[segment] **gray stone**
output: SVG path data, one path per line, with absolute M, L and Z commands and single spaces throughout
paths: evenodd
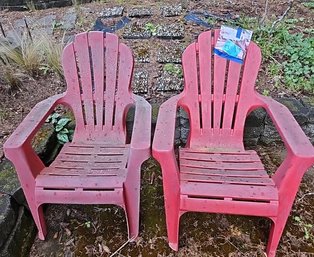
M 33 147 L 35 151 L 43 161 L 44 163 L 48 163 L 51 158 L 51 152 L 52 154 L 57 146 L 58 146 L 55 131 L 53 125 L 50 123 L 45 123 L 39 130 L 36 134 L 32 142 L 32 147 Z
M 183 119 L 187 119 L 188 121 L 189 117 L 189 116 L 187 112 L 181 107 L 178 109 L 178 116 Z
M 278 98 L 276 100 L 283 104 L 290 110 L 297 121 L 301 126 L 307 122 L 308 122 L 308 118 L 310 113 L 310 110 L 303 105 L 298 99 L 294 98 Z
M 301 104 L 302 102 L 303 106 L 309 110 L 308 121 L 310 123 L 314 123 L 314 100 L 312 96 L 312 98 L 308 97 L 302 97 L 301 100 Z
M 261 109 L 257 109 L 251 112 L 246 119 L 245 126 L 248 127 L 258 127 L 264 125 L 264 123 L 266 115 L 266 111 L 264 109 L 260 108 Z
M 27 205 L 24 194 L 21 188 L 21 186 L 14 168 L 10 162 L 6 160 L 4 160 L 0 165 L 0 193 L 6 194 L 12 196 L 18 204 L 22 205 L 27 206 Z
M 133 86 L 133 92 L 136 93 L 147 93 L 148 91 L 148 72 L 146 71 L 138 71 L 134 73 L 134 76 L 133 81 L 134 79 Z
M 49 15 L 45 16 L 35 21 L 34 20 L 34 24 L 39 26 L 46 27 L 51 27 L 52 23 L 55 21 L 56 17 L 56 15 Z
M 6 39 L 12 46 L 13 47 L 17 47 L 21 45 L 21 38 L 23 35 L 23 29 L 21 28 L 18 28 L 11 30 L 6 33 Z
M 12 206 L 11 200 L 9 195 L 3 194 L 0 193 L 0 232 L 1 230 L 0 237 L 0 250 L 6 241 L 14 226 L 16 219 L 16 215 L 15 210 L 16 206 Z
M 153 13 L 152 14 L 152 9 L 148 7 L 137 7 L 139 8 L 134 7 L 136 8 L 131 8 L 128 12 L 128 16 L 131 17 L 136 17 L 138 18 L 151 16 Z
M 152 32 L 148 30 L 146 30 L 144 24 L 137 22 L 134 23 L 126 27 L 123 32 L 123 38 L 128 39 L 147 39 L 151 37 L 152 36 Z
M 65 30 L 70 30 L 75 28 L 76 18 L 77 20 L 77 15 L 74 9 L 70 9 L 70 10 L 66 12 L 66 13 L 63 17 L 61 21 L 62 27 Z
M 14 21 L 13 27 L 16 28 L 24 28 L 26 27 L 25 20 L 28 25 L 29 26 L 33 24 L 34 20 L 34 19 L 29 17 L 25 17 L 25 18 L 18 19 Z
M 170 43 L 172 44 L 164 44 L 159 47 L 157 54 L 157 61 L 160 63 L 181 63 L 181 57 L 183 52 L 185 48 L 185 45 L 180 43 L 174 42 Z
M 162 25 L 158 26 L 157 31 L 157 37 L 165 39 L 182 39 L 184 36 L 184 26 L 183 24 L 173 23 L 174 24 Z
M 281 142 L 281 138 L 279 134 L 274 126 L 275 125 L 270 124 L 266 124 L 264 128 L 263 132 L 260 138 L 260 141 L 262 144 L 269 145 L 276 143 Z
M 176 127 L 175 132 L 175 140 L 179 141 L 181 136 L 180 127 Z
M 180 129 L 181 135 L 181 141 L 185 144 L 187 141 L 189 135 L 190 129 L 181 127 Z
M 176 4 L 178 5 L 171 5 L 161 6 L 160 11 L 161 9 L 161 15 L 165 17 L 178 16 L 182 14 L 183 9 L 181 4 Z
M 166 66 L 164 66 L 164 69 L 160 77 L 157 78 L 156 85 L 157 87 L 157 91 L 178 91 L 183 89 L 182 69 L 181 65 L 176 64 L 172 64 L 171 69 L 165 69 Z M 181 69 L 181 74 L 179 73 L 180 71 Z
M 101 16 L 106 18 L 111 17 L 115 17 L 122 16 L 124 11 L 124 7 L 122 6 L 118 6 L 110 8 L 105 8 L 100 14 Z
M 41 36 L 45 33 L 48 35 L 52 35 L 53 33 L 53 28 L 52 24 L 54 23 L 56 19 L 56 15 L 47 15 L 33 22 L 30 27 L 32 36 Z
M 19 207 L 18 215 L 16 223 L 8 238 L 0 252 L 0 257 L 9 257 L 14 256 L 25 257 L 29 256 L 29 252 L 36 234 L 35 226 L 32 217 L 24 207 Z
M 307 124 L 301 128 L 303 129 L 303 130 L 308 137 L 312 144 L 314 143 L 314 124 Z
M 136 62 L 143 63 L 149 63 L 150 61 L 150 53 L 149 46 L 145 45 L 140 45 L 134 49 L 134 53 Z
M 254 127 L 248 127 L 246 126 L 244 130 L 244 142 L 246 146 L 256 146 L 258 143 L 260 138 L 264 131 L 264 126 Z

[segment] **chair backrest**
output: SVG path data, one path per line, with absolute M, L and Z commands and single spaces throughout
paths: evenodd
M 251 42 L 248 48 L 246 57 L 243 65 L 226 59 L 213 54 L 213 49 L 218 38 L 219 34 L 219 29 L 214 31 L 208 31 L 200 34 L 197 41 L 187 47 L 183 54 L 182 60 L 183 64 L 185 86 L 182 99 L 179 103 L 188 113 L 190 118 L 190 134 L 187 146 L 204 147 L 243 148 L 243 132 L 245 120 L 247 115 L 254 107 L 254 87 L 261 60 L 261 52 L 259 48 L 255 43 Z
M 62 61 L 65 77 L 67 84 L 66 102 L 70 105 L 74 113 L 76 121 L 76 129 L 74 137 L 74 141 L 87 140 L 106 140 L 106 142 L 125 143 L 126 138 L 125 127 L 125 118 L 128 108 L 133 102 L 131 95 L 130 86 L 133 70 L 133 56 L 131 51 L 125 44 L 121 43 L 116 35 L 108 33 L 98 32 L 86 32 L 77 35 L 72 43 L 68 44 L 63 51 Z

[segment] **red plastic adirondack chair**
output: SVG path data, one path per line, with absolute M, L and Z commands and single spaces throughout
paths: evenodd
M 64 48 L 62 60 L 68 90 L 63 94 L 53 96 L 37 104 L 7 141 L 4 146 L 6 157 L 12 161 L 16 169 L 33 217 L 39 231 L 39 238 L 43 240 L 46 234 L 46 228 L 43 215 L 42 204 L 46 203 L 99 204 L 114 204 L 122 207 L 125 211 L 128 228 L 128 233 L 130 240 L 138 235 L 139 228 L 140 171 L 142 162 L 150 157 L 151 121 L 151 106 L 142 98 L 131 93 L 130 88 L 133 69 L 133 58 L 131 50 L 124 44 L 120 43 L 116 35 L 102 32 L 79 33 L 73 42 Z M 76 127 L 73 142 L 65 144 L 58 156 L 50 166 L 46 167 L 35 153 L 31 146 L 31 139 L 57 104 L 64 104 L 69 106 L 73 111 L 76 121 Z M 135 120 L 130 144 L 126 144 L 126 129 L 125 120 L 128 109 L 135 104 Z
M 300 127 L 286 107 L 270 98 L 260 95 L 253 89 L 261 61 L 261 51 L 255 43 L 250 43 L 244 65 L 213 55 L 213 48 L 218 37 L 219 30 L 205 32 L 199 35 L 197 42 L 189 45 L 183 54 L 183 63 L 185 86 L 184 90 L 181 94 L 171 98 L 160 107 L 153 145 L 153 156 L 160 162 L 162 170 L 168 238 L 170 247 L 178 251 L 178 237 L 180 216 L 188 211 L 245 215 L 262 216 L 270 218 L 273 222 L 268 242 L 267 253 L 269 257 L 275 256 L 276 250 L 300 183 L 303 175 L 314 162 L 314 149 Z M 269 177 L 256 152 L 245 150 L 243 143 L 243 134 L 245 119 L 250 112 L 259 107 L 264 107 L 273 121 L 283 140 L 288 152 L 286 158 L 273 176 Z M 179 105 L 188 113 L 190 122 L 190 133 L 186 147 L 179 150 L 179 164 L 176 160 L 174 150 L 174 136 L 176 112 Z

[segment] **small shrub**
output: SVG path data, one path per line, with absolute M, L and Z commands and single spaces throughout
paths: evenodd
M 28 10 L 32 11 L 36 11 L 36 6 L 34 2 L 32 1 L 34 0 L 30 0 L 26 1 L 26 6 Z
M 43 59 L 43 55 L 40 53 L 41 49 L 41 40 L 33 40 L 29 37 L 27 33 L 24 33 L 20 38 L 19 46 L 13 46 L 10 42 L 6 41 L 0 41 L 0 54 L 1 58 L 7 60 L 11 64 L 15 65 L 19 68 L 23 70 L 28 74 L 34 77 L 39 74 Z
M 64 42 L 64 35 L 61 41 L 59 42 L 54 41 L 50 36 L 46 35 L 42 37 L 42 51 L 44 55 L 45 59 L 45 64 L 40 68 L 46 73 L 50 70 L 54 72 L 60 76 L 61 77 L 63 77 L 63 71 L 61 61 L 62 54 L 65 43 Z
M 4 73 L 2 79 L 3 81 L 1 86 L 0 91 L 4 93 L 12 94 L 17 91 L 22 89 L 22 82 L 20 78 L 20 74 L 14 73 L 10 68 L 2 67 L 4 71 Z

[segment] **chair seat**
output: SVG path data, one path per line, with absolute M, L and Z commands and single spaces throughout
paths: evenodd
M 43 170 L 36 178 L 36 188 L 40 188 L 45 190 L 71 190 L 75 191 L 96 190 L 107 190 L 117 188 L 122 188 L 126 177 L 126 170 L 129 153 L 129 146 L 127 145 L 120 146 L 79 144 L 75 143 L 66 143 L 55 160 L 51 165 Z
M 224 151 L 205 149 L 194 149 L 184 148 L 180 150 L 180 193 L 188 198 L 215 200 L 219 200 L 237 202 L 268 203 L 275 204 L 278 200 L 278 191 L 273 181 L 266 172 L 262 163 L 259 157 L 255 151 Z

